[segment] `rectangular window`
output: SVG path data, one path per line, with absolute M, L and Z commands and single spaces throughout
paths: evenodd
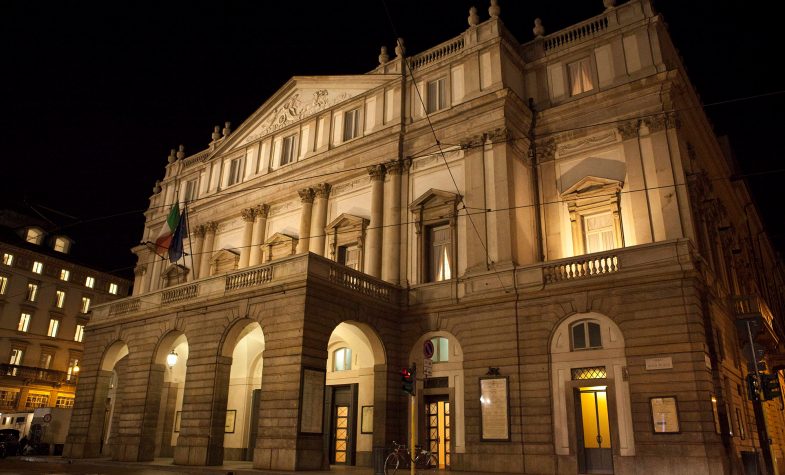
M 185 195 L 185 201 L 188 202 L 195 200 L 197 197 L 198 190 L 197 185 L 197 179 L 193 179 L 186 182 Z
M 59 237 L 55 239 L 54 248 L 54 250 L 63 253 L 67 253 L 68 249 L 68 241 L 63 238 Z
M 344 119 L 343 140 L 346 141 L 350 140 L 359 136 L 360 132 L 360 108 L 344 112 Z
M 117 284 L 113 283 L 110 283 L 109 286 L 109 293 L 115 295 L 117 295 L 118 291 L 118 287 Z
M 594 89 L 589 58 L 584 58 L 584 59 L 568 64 L 568 71 L 571 90 L 571 95 L 574 96 Z
M 89 288 L 94 288 L 95 282 L 95 281 L 94 277 L 88 276 L 87 276 L 85 280 L 85 286 Z
M 430 339 L 434 347 L 434 352 L 432 358 L 433 363 L 440 362 L 445 362 L 449 361 L 448 339 L 444 337 L 435 337 Z
M 452 270 L 451 229 L 449 225 L 428 227 L 429 249 L 430 258 L 429 261 L 429 282 L 435 282 L 452 279 Z
M 427 112 L 432 113 L 447 108 L 446 83 L 446 78 L 441 78 L 427 83 Z
M 4 253 L 3 256 L 3 264 L 9 266 L 11 266 L 13 263 L 14 256 L 13 255 L 8 253 Z
M 56 290 L 55 302 L 55 306 L 62 309 L 64 307 L 65 295 L 65 291 L 61 290 Z
M 18 399 L 19 395 L 19 391 L 0 390 L 0 405 L 7 407 L 11 407 L 16 406 Z M 12 424 L 12 417 L 4 417 L 3 420 L 4 425 Z
M 8 281 L 8 278 L 4 276 L 0 276 L 0 295 L 1 295 L 5 294 Z
M 60 322 L 59 319 L 50 319 L 49 327 L 48 330 L 47 335 L 50 337 L 54 338 L 57 336 Z
M 62 269 L 60 273 L 60 280 L 64 281 L 68 281 L 70 277 L 70 271 L 65 269 Z
M 84 333 L 85 326 L 77 323 L 74 337 L 74 341 L 81 342 L 83 341 Z
M 26 332 L 28 331 L 31 318 L 31 315 L 28 313 L 21 313 L 20 319 L 19 319 L 17 331 Z
M 81 313 L 86 313 L 88 312 L 90 308 L 91 300 L 89 297 L 82 297 Z
M 42 263 L 38 261 L 34 261 L 32 268 L 32 270 L 34 273 L 41 274 L 43 269 L 43 265 Z
M 241 158 L 237 158 L 230 161 L 229 172 L 227 186 L 230 186 L 240 182 L 241 176 Z
M 49 398 L 49 394 L 28 394 L 27 399 L 25 404 L 25 408 L 39 408 L 48 406 Z
M 34 283 L 30 283 L 29 282 L 28 287 L 27 298 L 26 296 L 27 301 L 33 302 L 36 301 L 38 289 L 39 288 L 38 284 Z
M 596 214 L 584 216 L 583 219 L 587 253 L 591 253 L 607 251 L 615 248 L 614 227 L 613 219 L 610 212 L 605 212 Z
M 20 365 L 22 364 L 23 356 L 23 350 L 18 348 L 13 348 L 11 351 L 9 364 L 14 365 Z
M 55 407 L 60 408 L 72 408 L 74 404 L 74 398 L 72 397 L 62 396 L 58 395 Z
M 359 270 L 359 265 L 360 251 L 357 245 L 353 245 L 340 246 L 338 249 L 338 262 L 341 264 L 356 270 Z
M 75 378 L 79 371 L 78 361 L 80 361 L 76 358 L 71 358 L 69 361 L 69 365 L 67 371 L 67 380 L 70 381 Z
M 43 352 L 40 357 L 38 367 L 42 369 L 49 369 L 53 358 L 53 355 L 49 353 Z
M 283 138 L 279 166 L 282 166 L 293 162 L 295 157 L 297 144 L 297 136 L 298 135 L 294 134 Z
M 334 371 L 345 371 L 351 369 L 351 358 L 352 353 L 351 348 L 345 347 L 337 350 L 333 353 L 333 367 Z

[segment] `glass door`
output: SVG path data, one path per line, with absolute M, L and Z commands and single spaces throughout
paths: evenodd
M 598 474 L 613 474 L 613 463 L 606 386 L 593 386 L 576 389 L 576 412 L 579 467 L 581 473 Z
M 427 445 L 428 449 L 437 457 L 440 469 L 449 468 L 450 464 L 451 447 L 451 424 L 450 403 L 447 395 L 426 396 L 426 419 Z

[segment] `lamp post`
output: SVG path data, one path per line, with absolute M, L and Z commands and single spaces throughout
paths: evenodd
M 178 360 L 178 354 L 173 350 L 167 355 L 166 359 L 166 363 L 170 369 L 174 367 L 177 364 Z

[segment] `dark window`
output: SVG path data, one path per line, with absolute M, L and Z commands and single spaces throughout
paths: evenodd
M 583 321 L 577 323 L 572 326 L 572 344 L 573 350 L 591 349 L 602 348 L 601 326 L 597 323 L 592 321 Z

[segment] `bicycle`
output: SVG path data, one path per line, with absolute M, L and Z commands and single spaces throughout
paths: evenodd
M 435 471 L 438 467 L 438 459 L 434 454 L 417 446 L 415 447 L 416 455 L 413 460 L 411 454 L 406 445 L 393 441 L 394 450 L 388 455 L 385 461 L 384 470 L 385 475 L 395 475 L 398 470 L 409 469 L 413 461 L 417 473 L 426 473 Z

